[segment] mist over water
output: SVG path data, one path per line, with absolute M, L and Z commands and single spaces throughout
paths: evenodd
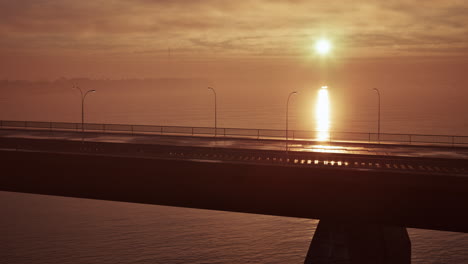
M 288 94 L 296 89 L 299 94 L 291 98 L 289 108 L 289 128 L 293 130 L 317 130 L 315 110 L 318 93 L 321 85 L 317 82 L 303 80 L 300 85 L 288 87 L 284 80 L 272 84 L 268 82 L 251 83 L 247 80 L 228 83 L 206 79 L 187 79 L 122 80 L 90 80 L 86 79 L 70 80 L 65 79 L 52 82 L 24 82 L 0 81 L 0 119 L 11 120 L 81 122 L 81 103 L 79 91 L 71 88 L 74 83 L 84 90 L 96 89 L 97 93 L 89 94 L 85 101 L 85 122 L 94 123 L 139 124 L 210 127 L 214 126 L 214 100 L 212 92 L 206 88 L 213 85 L 217 93 L 218 127 L 243 128 L 285 129 L 286 101 Z M 464 117 L 467 111 L 465 105 L 468 98 L 468 89 L 462 89 L 463 86 L 442 86 L 441 82 L 433 83 L 427 82 L 427 89 L 422 92 L 416 92 L 415 85 L 403 85 L 397 89 L 389 86 L 379 87 L 381 95 L 381 133 L 408 133 L 427 134 L 468 135 L 468 121 Z M 376 94 L 370 86 L 363 87 L 355 81 L 348 84 L 339 80 L 328 85 L 330 105 L 330 131 L 345 132 L 377 132 L 378 107 Z

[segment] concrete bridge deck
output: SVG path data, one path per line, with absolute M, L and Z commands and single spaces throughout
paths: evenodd
M 79 132 L 54 132 L 54 137 L 43 131 L 9 131 L 1 131 L 0 143 L 3 167 L 8 173 L 4 174 L 0 188 L 6 190 L 124 201 L 149 203 L 310 218 L 350 219 L 363 221 L 393 223 L 404 226 L 468 232 L 468 166 L 465 149 L 451 148 L 384 146 L 359 146 L 355 145 L 310 147 L 307 143 L 294 143 L 294 151 L 284 152 L 284 141 L 260 141 L 248 139 L 242 140 L 164 136 L 142 136 L 87 134 L 84 142 Z

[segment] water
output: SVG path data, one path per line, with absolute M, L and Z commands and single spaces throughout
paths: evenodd
M 96 88 L 97 92 L 88 95 L 85 102 L 85 121 L 92 123 L 148 124 L 182 126 L 214 126 L 214 94 L 206 88 L 208 81 L 195 79 L 175 82 L 159 81 L 83 81 L 77 84 L 85 90 Z M 447 87 L 438 90 L 427 88 L 427 93 L 416 93 L 415 88 L 400 86 L 402 87 L 380 88 L 382 100 L 381 113 L 381 133 L 406 133 L 468 135 L 468 125 L 466 103 L 468 96 L 468 89 L 458 89 Z M 71 88 L 71 80 L 52 83 L 22 84 L 0 81 L 0 119 L 13 120 L 81 122 L 81 103 L 79 91 Z M 286 98 L 293 88 L 286 88 L 278 80 L 279 84 L 260 89 L 254 86 L 227 84 L 216 88 L 217 94 L 217 127 L 285 129 Z M 330 108 L 330 131 L 363 132 L 377 132 L 377 95 L 371 89 L 361 87 L 329 86 Z M 315 121 L 315 104 L 320 86 L 305 85 L 296 90 L 300 93 L 290 98 L 289 109 L 289 128 L 293 130 L 314 130 L 318 127 Z
M 302 263 L 317 224 L 316 220 L 280 217 L 103 201 L 4 192 L 0 192 L 0 235 L 0 263 L 178 263 Z M 134 86 L 129 90 L 115 85 L 88 83 L 88 88 L 99 90 L 86 99 L 87 122 L 179 125 L 190 126 L 213 126 L 213 102 L 212 93 L 195 81 L 190 81 L 188 86 L 183 89 L 176 87 L 161 89 Z M 80 122 L 79 94 L 61 85 L 46 85 L 9 90 L 2 86 L 3 101 L 0 107 L 1 119 Z M 263 128 L 283 129 L 284 125 L 284 111 L 285 99 L 282 93 L 251 93 L 218 89 L 218 125 L 228 127 Z M 432 108 L 419 104 L 408 104 L 408 98 L 387 106 L 382 112 L 383 121 L 382 130 L 390 132 L 415 133 L 468 134 L 467 124 L 460 117 L 458 104 L 464 104 L 463 99 L 451 98 L 452 105 L 450 109 Z M 468 263 L 468 234 L 412 229 L 408 229 L 412 241 L 413 263 Z M 366 91 L 360 91 L 341 97 L 331 91 L 332 119 L 332 129 L 362 132 L 375 131 L 375 111 L 373 100 L 363 99 Z M 290 119 L 290 129 L 314 129 L 313 104 L 316 90 L 303 92 L 291 100 Z
M 2 213 L 0 220 L 0 231 L 2 235 L 0 242 L 0 258 L 3 263 L 60 263 L 64 264 L 89 263 L 113 264 L 118 263 L 249 263 L 302 263 L 318 220 L 312 220 L 182 208 L 60 197 L 0 192 L 0 206 Z M 468 234 L 413 229 L 409 229 L 413 252 L 413 263 L 466 263 L 468 256 L 467 244 Z

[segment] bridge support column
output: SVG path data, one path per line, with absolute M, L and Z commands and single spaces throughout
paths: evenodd
M 340 223 L 321 220 L 318 225 L 306 257 L 305 264 L 359 264 L 411 264 L 411 243 L 406 228 L 402 227 L 371 224 Z

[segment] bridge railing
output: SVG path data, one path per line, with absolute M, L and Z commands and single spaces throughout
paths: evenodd
M 85 123 L 83 129 L 81 123 L 58 122 L 22 121 L 10 121 L 0 120 L 0 128 L 58 131 L 80 131 L 106 133 L 148 134 L 172 135 L 195 136 L 210 136 L 240 138 L 265 139 L 275 139 L 284 140 L 286 137 L 286 130 L 270 129 L 224 128 L 202 127 L 168 126 L 150 125 L 110 124 Z M 357 142 L 394 144 L 435 145 L 458 146 L 468 146 L 468 136 L 444 135 L 412 134 L 386 133 L 344 132 L 331 131 L 329 137 L 324 141 L 335 142 Z M 288 130 L 288 140 L 299 140 L 322 141 L 317 139 L 318 131 L 296 130 Z

